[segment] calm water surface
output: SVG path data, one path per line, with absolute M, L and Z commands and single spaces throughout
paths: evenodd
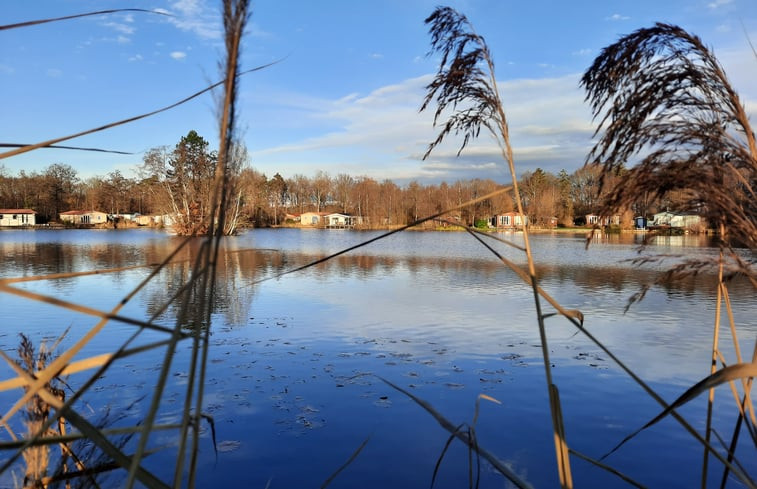
M 199 487 L 318 487 L 369 437 L 365 450 L 329 487 L 427 487 L 448 435 L 426 411 L 376 378 L 382 376 L 427 401 L 454 423 L 471 423 L 478 394 L 487 394 L 503 404 L 482 402 L 476 430 L 480 442 L 536 487 L 557 487 L 549 411 L 532 292 L 490 252 L 465 233 L 405 232 L 380 240 L 307 270 L 278 277 L 280 273 L 379 235 L 365 232 L 282 229 L 256 230 L 227 240 L 218 271 L 218 297 L 212 327 L 205 409 L 215 419 L 218 459 L 207 429 L 200 450 Z M 627 261 L 637 256 L 637 237 L 624 235 L 600 239 L 586 251 L 582 235 L 536 235 L 531 238 L 542 287 L 567 308 L 580 309 L 585 316 L 585 326 L 669 402 L 708 373 L 715 305 L 713 277 L 706 274 L 688 282 L 652 288 L 644 300 L 623 313 L 629 297 L 656 275 L 653 267 L 639 269 Z M 569 446 L 597 458 L 660 412 L 659 406 L 566 320 L 548 318 L 548 336 L 554 381 L 560 390 Z M 180 240 L 151 230 L 79 231 L 0 231 L 3 278 L 125 267 L 157 262 L 171 252 Z M 691 487 L 698 484 L 702 450 L 675 421 L 665 420 L 635 438 L 605 461 L 650 487 Z M 94 420 L 109 408 L 132 424 L 146 412 L 162 354 L 120 361 L 84 396 Z M 97 322 L 94 318 L 8 294 L 0 294 L 3 323 L 0 346 L 13 357 L 21 331 L 38 343 L 70 329 L 63 346 L 69 346 Z M 93 276 L 26 282 L 20 288 L 101 309 L 110 310 L 148 274 L 146 267 Z M 188 260 L 169 265 L 125 307 L 121 314 L 145 319 L 162 305 L 190 274 Z M 736 282 L 730 290 L 743 350 L 750 353 L 757 333 L 754 291 Z M 467 450 L 454 443 L 442 462 L 435 487 L 467 487 Z M 160 416 L 161 423 L 178 420 L 188 367 L 179 354 Z M 716 256 L 703 237 L 660 237 L 650 253 Z M 624 487 L 620 480 L 574 457 L 572 469 L 577 487 Z M 114 322 L 83 350 L 81 356 L 114 351 L 132 332 L 132 327 Z M 729 391 L 718 389 L 717 431 L 730 434 L 735 416 Z M 679 411 L 699 430 L 704 424 L 705 399 L 697 399 Z M 483 463 L 481 487 L 507 487 L 504 479 Z M 499 253 L 520 264 L 525 262 L 519 250 L 493 242 Z M 741 461 L 753 475 L 757 469 L 753 447 L 744 446 Z M 157 454 L 146 464 L 166 477 L 170 470 Z M 168 310 L 156 322 L 171 327 L 175 311 Z M 156 333 L 141 335 L 136 345 L 158 339 Z M 157 436 L 155 444 L 175 443 L 169 435 Z M 0 400 L 7 407 L 16 399 L 5 392 Z M 522 243 L 519 234 L 499 234 L 503 238 Z M 68 381 L 74 386 L 85 379 L 72 376 Z M 12 485 L 7 473 L 0 485 Z M 6 367 L 3 379 L 14 376 Z

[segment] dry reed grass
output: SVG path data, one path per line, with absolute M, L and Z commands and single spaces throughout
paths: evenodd
M 756 421 L 750 392 L 757 359 L 757 342 L 750 362 L 742 358 L 737 328 L 728 294 L 728 279 L 738 275 L 745 276 L 757 290 L 757 272 L 754 267 L 754 258 L 743 257 L 738 248 L 757 249 L 757 143 L 744 106 L 715 56 L 698 37 L 675 25 L 659 23 L 624 36 L 603 50 L 581 79 L 594 115 L 599 121 L 595 135 L 600 137 L 587 158 L 587 164 L 603 166 L 603 175 L 613 174 L 629 163 L 634 163 L 621 181 L 604 181 L 601 215 L 612 215 L 620 209 L 630 208 L 640 194 L 663 200 L 670 192 L 683 192 L 687 197 L 681 210 L 698 212 L 716 232 L 720 253 L 717 260 L 705 260 L 683 256 L 656 279 L 630 298 L 628 306 L 642 299 L 650 287 L 698 275 L 703 271 L 714 270 L 718 279 L 709 376 L 693 386 L 651 421 L 621 442 L 616 448 L 690 399 L 707 391 L 708 398 L 701 483 L 704 488 L 708 477 L 710 455 L 725 459 L 721 487 L 725 486 L 728 474 L 738 465 L 734 450 L 743 427 L 757 446 Z M 722 443 L 722 454 L 710 445 L 714 404 L 714 386 L 729 383 L 738 413 L 730 443 Z M 726 313 L 735 354 L 735 365 L 723 357 L 720 341 L 723 307 Z M 635 262 L 639 265 L 666 260 L 668 256 L 652 255 L 639 257 Z M 751 488 L 755 484 L 742 469 L 738 477 Z M 737 379 L 742 392 L 738 394 Z
M 63 440 L 86 439 L 98 450 L 91 458 L 102 457 L 108 460 L 94 469 L 79 468 L 78 477 L 97 470 L 124 469 L 125 487 L 132 487 L 137 484 L 150 488 L 194 486 L 201 422 L 209 417 L 202 412 L 204 378 L 214 291 L 215 269 L 219 240 L 223 230 L 213 224 L 222 221 L 228 205 L 226 191 L 228 184 L 227 165 L 235 130 L 236 87 L 240 75 L 264 68 L 258 67 L 243 73 L 239 70 L 238 62 L 244 28 L 249 17 L 249 2 L 245 0 L 224 0 L 223 7 L 226 57 L 221 63 L 223 80 L 176 103 L 155 111 L 73 134 L 30 145 L 7 145 L 22 147 L 0 154 L 0 159 L 56 144 L 63 141 L 135 121 L 172 108 L 221 86 L 223 90 L 219 118 L 219 159 L 214 180 L 213 211 L 205 241 L 193 260 L 193 272 L 186 283 L 146 321 L 118 316 L 119 310 L 177 255 L 189 240 L 185 240 L 130 293 L 108 312 L 29 292 L 13 286 L 18 281 L 66 279 L 80 274 L 67 274 L 0 281 L 0 290 L 34 301 L 39 301 L 74 310 L 100 318 L 96 325 L 69 348 L 47 364 L 28 365 L 26 371 L 17 371 L 18 377 L 1 384 L 4 389 L 23 386 L 25 394 L 2 416 L 2 424 L 7 427 L 14 441 L 0 446 L 13 451 L 0 467 L 0 471 L 6 471 L 21 457 L 27 458 L 29 467 L 39 467 L 47 463 L 48 446 Z M 133 436 L 137 439 L 134 453 L 125 453 L 125 443 L 112 441 L 113 432 L 94 425 L 78 412 L 74 403 L 79 400 L 105 371 L 120 359 L 155 349 L 163 350 L 162 368 L 152 395 L 148 412 L 140 424 L 123 430 L 129 439 Z M 191 363 L 180 424 L 157 424 L 156 418 L 179 343 L 192 342 Z M 162 480 L 143 465 L 143 459 L 155 451 L 151 435 L 162 430 L 176 430 L 180 437 L 175 453 L 175 469 L 171 480 Z M 135 326 L 134 334 L 115 353 L 73 361 L 76 356 L 112 320 Z M 95 374 L 80 385 L 72 396 L 64 401 L 57 396 L 50 383 L 65 371 L 80 371 L 95 368 Z M 28 403 L 47 410 L 30 425 L 30 433 L 22 440 L 17 440 L 7 422 Z M 167 338 L 135 348 L 128 347 L 139 334 L 148 329 L 161 332 Z M 101 15 L 124 10 L 109 10 L 51 19 L 45 19 L 0 27 L 4 29 L 23 27 L 91 15 Z M 179 313 L 173 328 L 154 324 L 155 319 L 173 304 L 179 304 Z M 61 434 L 55 438 L 46 437 L 52 424 L 63 419 L 79 433 Z M 41 472 L 36 468 L 30 473 L 38 485 L 45 486 L 52 481 L 41 478 Z M 90 273 L 111 273 L 116 270 L 97 270 Z

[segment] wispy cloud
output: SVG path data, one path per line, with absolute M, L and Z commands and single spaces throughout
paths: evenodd
M 0 73 L 7 74 L 9 75 L 14 73 L 15 72 L 14 68 L 8 65 L 0 64 Z
M 107 22 L 102 24 L 105 26 L 121 34 L 127 35 L 131 35 L 135 32 L 135 28 L 133 26 L 122 23 L 112 22 Z
M 732 3 L 732 0 L 716 0 L 708 4 L 709 9 L 716 9 L 729 4 Z
M 46 71 L 46 75 L 49 77 L 54 78 L 58 78 L 63 75 L 63 71 L 59 69 L 55 68 L 48 68 Z
M 270 32 L 263 30 L 258 24 L 254 22 L 250 22 L 245 33 L 246 37 L 247 36 L 259 38 L 267 38 L 273 36 Z
M 143 60 L 143 56 L 140 54 L 135 54 L 135 55 L 128 58 L 129 61 L 132 62 L 142 61 Z
M 623 15 L 616 13 L 612 15 L 605 18 L 605 20 L 615 21 L 619 21 L 628 20 L 631 18 L 628 16 Z
M 374 53 L 369 56 L 373 59 L 383 59 L 384 57 L 384 55 L 379 53 Z
M 586 48 L 575 51 L 571 53 L 573 56 L 578 56 L 583 57 L 591 55 L 592 51 L 592 49 Z
M 196 35 L 204 39 L 221 39 L 221 23 L 216 9 L 211 8 L 211 3 L 201 0 L 177 0 L 171 4 L 171 12 L 174 17 L 168 17 L 168 21 L 173 24 L 179 29 L 192 32 Z
M 185 58 L 186 58 L 187 54 L 185 52 L 179 51 L 173 51 L 168 55 L 172 58 L 176 60 L 181 60 Z

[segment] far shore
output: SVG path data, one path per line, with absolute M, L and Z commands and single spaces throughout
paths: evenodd
M 122 222 L 115 226 L 111 223 L 92 225 L 75 225 L 52 222 L 54 223 L 38 224 L 31 226 L 14 226 L 0 227 L 0 230 L 65 230 L 90 229 L 105 230 L 146 229 L 165 230 L 170 233 L 169 228 L 152 226 L 139 226 L 131 223 L 127 224 Z M 655 231 L 650 229 L 615 229 L 607 231 L 600 228 L 582 227 L 558 227 L 552 228 L 528 227 L 529 234 L 576 234 L 587 235 L 593 232 L 605 234 L 642 234 Z M 329 228 L 318 226 L 304 226 L 287 224 L 260 227 L 248 226 L 239 226 L 238 232 L 250 231 L 256 229 L 288 229 L 350 231 L 390 231 L 402 228 L 402 226 L 364 227 L 357 226 L 348 228 Z M 406 228 L 407 231 L 420 232 L 459 232 L 466 231 L 465 227 L 451 225 L 447 226 L 423 227 L 419 226 Z M 479 231 L 497 233 L 521 233 L 522 229 L 514 228 L 475 228 Z M 672 230 L 681 234 L 689 234 L 684 230 Z M 709 230 L 704 234 L 713 234 Z M 669 234 L 671 230 L 666 230 Z

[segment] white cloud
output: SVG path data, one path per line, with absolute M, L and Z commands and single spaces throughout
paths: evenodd
M 130 57 L 128 60 L 132 62 L 138 61 L 142 61 L 143 60 L 143 56 L 141 54 L 137 54 L 135 55 Z
M 61 76 L 62 76 L 63 72 L 62 70 L 55 68 L 50 68 L 46 70 L 46 74 L 48 77 L 57 78 Z
M 126 44 L 131 42 L 130 38 L 123 36 L 119 35 L 116 40 L 120 44 Z
M 384 55 L 379 53 L 374 53 L 369 56 L 373 59 L 383 59 L 384 57 Z
M 168 55 L 172 58 L 176 60 L 180 60 L 186 58 L 187 54 L 185 52 L 179 51 L 173 51 Z
M 617 13 L 605 18 L 605 20 L 617 21 L 628 20 L 631 18 Z
M 270 139 L 264 134 L 252 130 L 256 142 L 248 142 L 254 166 L 263 172 L 290 171 L 314 174 L 317 169 L 334 174 L 353 169 L 350 173 L 378 178 L 431 180 L 435 181 L 474 178 L 490 178 L 500 181 L 509 179 L 499 148 L 486 130 L 457 157 L 462 137 L 451 134 L 424 162 L 422 157 L 438 132 L 432 127 L 433 107 L 423 113 L 418 112 L 427 84 L 433 76 L 427 75 L 379 88 L 365 95 L 351 94 L 332 100 L 323 100 L 280 94 L 281 104 L 287 107 L 287 119 L 296 119 L 307 131 L 289 131 L 278 128 L 264 128 L 276 132 L 277 143 L 266 146 L 259 143 Z M 584 94 L 578 88 L 579 74 L 559 78 L 513 80 L 499 84 L 508 119 L 518 172 L 540 168 L 556 173 L 563 168 L 570 172 L 581 166 L 590 145 L 593 128 L 589 111 L 583 101 Z M 281 140 L 288 133 L 309 135 Z M 269 97 L 267 103 L 277 105 Z

